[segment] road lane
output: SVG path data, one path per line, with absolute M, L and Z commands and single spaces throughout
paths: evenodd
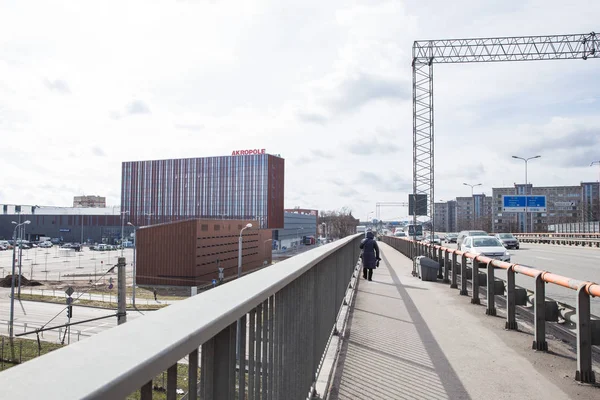
M 593 281 L 600 284 L 600 248 L 566 246 L 543 244 L 521 243 L 521 248 L 517 250 L 509 250 L 512 262 L 538 269 L 548 271 L 571 278 L 586 281 Z M 576 307 L 576 291 L 552 284 L 546 284 L 546 296 L 560 302 Z M 530 290 L 534 289 L 534 279 L 517 273 L 516 278 L 516 284 Z M 600 298 L 592 298 L 591 305 L 593 314 L 600 317 Z M 506 280 L 506 270 L 496 269 L 495 273 L 497 277 Z M 455 244 L 444 244 L 444 246 L 456 248 Z

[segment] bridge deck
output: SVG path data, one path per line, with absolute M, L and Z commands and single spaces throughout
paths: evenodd
M 468 297 L 464 297 L 441 282 L 424 282 L 411 276 L 412 266 L 411 261 L 392 248 L 380 242 L 383 258 L 380 267 L 375 270 L 372 282 L 360 280 L 328 398 L 333 400 L 358 399 L 510 399 L 518 398 L 541 399 L 598 398 L 600 389 L 576 384 L 573 378 L 575 370 L 574 355 L 561 342 L 549 340 L 550 350 L 561 355 L 530 351 L 532 337 L 528 333 L 503 331 L 504 321 L 501 317 L 487 317 L 483 306 L 471 305 Z

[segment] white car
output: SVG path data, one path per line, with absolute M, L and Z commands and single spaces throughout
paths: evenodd
M 43 248 L 49 248 L 53 247 L 53 244 L 49 241 L 44 241 L 39 244 L 38 247 Z
M 491 236 L 470 236 L 465 238 L 464 239 L 461 248 L 462 251 L 483 256 L 507 262 L 510 262 L 511 256 L 503 244 L 498 238 Z

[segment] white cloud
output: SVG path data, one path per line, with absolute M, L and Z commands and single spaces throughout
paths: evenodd
M 374 202 L 405 201 L 412 186 L 411 45 L 417 39 L 500 36 L 584 32 L 596 29 L 599 2 L 577 1 L 394 1 L 358 0 L 350 3 L 343 1 L 181 1 L 66 1 L 29 3 L 13 2 L 3 6 L 0 20 L 0 165 L 4 173 L 0 202 L 69 205 L 76 194 L 95 193 L 107 196 L 109 204 L 119 203 L 121 160 L 224 155 L 241 148 L 265 148 L 286 158 L 286 206 L 327 209 L 349 206 L 361 217 L 374 209 Z M 529 168 L 530 181 L 537 185 L 576 184 L 582 180 L 596 180 L 596 169 L 583 166 L 598 146 L 598 82 L 596 78 L 600 60 L 459 65 L 435 65 L 436 148 L 436 200 L 469 194 L 462 181 L 481 181 L 483 191 L 522 180 L 522 166 L 510 158 L 511 153 L 541 152 L 543 157 Z M 407 210 L 381 210 L 384 216 L 398 216 Z

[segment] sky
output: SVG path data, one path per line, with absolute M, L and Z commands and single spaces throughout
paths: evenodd
M 232 150 L 265 148 L 268 153 L 279 154 L 286 160 L 285 206 L 325 210 L 347 208 L 364 220 L 378 202 L 406 202 L 412 189 L 412 43 L 416 40 L 600 32 L 600 1 L 527 0 L 283 1 L 258 0 L 20 1 L 1 0 L 0 13 L 0 203 L 70 206 L 74 195 L 106 195 L 108 205 L 120 204 L 121 161 L 230 155 Z M 434 91 L 435 111 L 435 201 L 470 195 L 469 183 L 483 183 L 476 191 L 491 195 L 493 187 L 505 187 L 524 182 L 524 163 L 510 156 L 543 156 L 529 163 L 528 180 L 535 186 L 570 185 L 599 180 L 600 169 L 589 165 L 600 158 L 600 59 L 514 63 L 435 65 Z M 384 207 L 380 216 L 385 219 L 404 217 L 409 211 L 403 207 Z

